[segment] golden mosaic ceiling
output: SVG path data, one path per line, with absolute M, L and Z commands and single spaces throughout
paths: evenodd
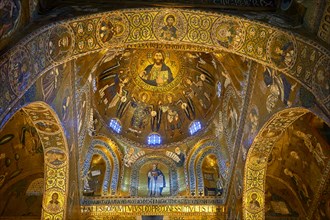
M 81 17 L 56 23 L 39 30 L 27 37 L 1 58 L 0 67 L 3 96 L 0 100 L 0 117 L 3 125 L 17 109 L 23 108 L 38 132 L 45 154 L 45 188 L 42 217 L 47 218 L 65 218 L 75 205 L 73 197 L 80 201 L 82 215 L 91 216 L 127 214 L 136 215 L 134 207 L 139 207 L 149 201 L 161 208 L 162 213 L 174 216 L 186 212 L 192 215 L 221 215 L 223 219 L 238 219 L 242 216 L 248 219 L 263 219 L 270 198 L 266 196 L 269 173 L 287 183 L 303 202 L 315 197 L 308 187 L 319 188 L 315 195 L 320 195 L 329 172 L 329 165 L 321 178 L 317 168 L 301 174 L 295 164 L 285 163 L 283 158 L 304 158 L 300 147 L 280 156 L 276 155 L 277 143 L 286 140 L 284 135 L 309 109 L 316 114 L 323 115 L 329 113 L 329 88 L 328 83 L 329 51 L 314 42 L 268 25 L 229 15 L 187 10 L 149 8 L 145 9 L 114 11 Z M 299 137 L 292 131 L 294 139 L 307 146 L 304 153 L 310 156 L 305 160 L 314 167 L 325 168 L 325 160 L 330 154 L 321 147 L 322 142 L 310 138 L 311 133 L 301 130 L 306 135 Z M 149 170 L 155 165 L 163 172 L 165 179 L 162 186 L 165 198 L 160 197 L 162 188 L 154 199 L 148 182 Z M 160 149 L 141 148 L 140 143 L 147 147 L 149 134 L 158 134 L 161 138 Z M 25 151 L 11 146 L 3 146 L 6 150 L 2 158 L 19 160 L 17 152 Z M 200 122 L 201 131 L 191 141 L 186 139 L 191 136 L 190 129 L 194 122 Z M 323 179 L 317 186 L 303 178 L 308 172 Z M 16 173 L 15 166 L 10 166 L 1 172 L 3 184 L 7 174 Z M 319 200 L 316 196 L 308 214 L 311 217 Z M 57 195 L 60 205 L 52 209 L 53 195 Z M 273 165 L 279 165 L 280 177 L 271 172 Z M 143 209 L 140 214 L 155 214 L 154 210 Z M 137 144 L 128 144 L 119 140 L 129 140 Z M 272 204 L 286 204 L 281 201 L 270 201 Z M 15 153 L 7 153 L 7 149 L 15 149 Z M 310 140 L 315 141 L 312 145 L 305 144 Z M 93 207 L 101 207 L 98 211 L 94 212 Z M 15 130 L 15 138 L 21 137 Z M 8 137 L 4 132 L 0 137 Z
M 161 136 L 161 145 L 180 141 L 192 135 L 189 128 L 199 121 L 203 130 L 207 127 L 215 111 L 218 107 L 221 90 L 221 85 L 219 81 L 221 63 L 210 53 L 169 50 L 145 49 L 127 49 L 113 57 L 105 55 L 98 65 L 95 75 L 95 89 L 94 104 L 105 125 L 111 128 L 110 124 L 114 119 L 123 128 L 117 133 L 133 141 L 147 144 L 147 136 L 155 133 Z

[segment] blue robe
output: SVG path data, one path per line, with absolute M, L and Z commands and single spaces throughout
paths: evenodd
M 164 187 L 166 187 L 165 177 L 161 170 L 157 169 L 153 169 L 148 172 L 148 184 L 149 196 L 160 196 L 162 195 L 162 191 Z M 162 182 L 162 185 L 159 185 L 156 183 L 161 182 Z M 162 181 L 159 181 L 158 178 L 162 178 Z

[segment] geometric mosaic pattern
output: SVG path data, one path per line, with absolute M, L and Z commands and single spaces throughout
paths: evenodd
M 245 167 L 243 202 L 243 211 L 244 219 L 255 220 L 264 219 L 265 209 L 265 190 L 266 180 L 267 162 L 270 155 L 275 144 L 290 125 L 299 118 L 308 112 L 308 109 L 298 108 L 289 108 L 275 114 L 259 132 L 252 145 L 248 153 L 247 160 Z M 259 205 L 252 205 L 257 204 Z
M 160 48 L 164 46 L 168 48 L 180 50 L 213 51 L 227 51 L 250 59 L 279 71 L 293 78 L 313 93 L 323 106 L 328 106 L 330 101 L 329 84 L 329 72 L 330 55 L 328 50 L 314 42 L 269 25 L 255 22 L 234 16 L 228 15 L 179 9 L 143 9 L 139 10 L 130 10 L 111 12 L 82 17 L 68 21 L 63 21 L 40 29 L 25 38 L 16 46 L 0 57 L 0 71 L 4 76 L 3 80 L 8 79 L 6 96 L 0 97 L 0 105 L 8 107 L 0 109 L 0 121 L 4 118 L 12 107 L 43 73 L 52 67 L 84 55 L 92 53 L 97 53 L 105 49 L 111 49 L 142 46 L 154 48 Z M 158 32 L 164 24 L 164 18 L 170 14 L 175 15 L 177 23 L 177 39 L 164 39 Z M 34 56 L 35 52 L 31 49 L 39 40 L 40 35 L 46 36 L 45 46 L 38 51 L 38 56 Z M 36 68 L 30 68 L 31 63 L 41 64 Z M 24 77 L 28 75 L 34 77 Z
M 42 206 L 42 219 L 65 219 L 67 206 L 68 182 L 68 173 L 69 169 L 68 156 L 68 148 L 65 135 L 60 122 L 54 111 L 46 103 L 40 102 L 34 102 L 23 108 L 23 111 L 27 114 L 34 124 L 42 143 L 45 158 L 44 179 L 44 191 Z M 54 208 L 50 208 L 49 204 L 55 194 L 57 194 L 57 200 L 59 203 L 58 207 Z M 47 155 L 65 155 L 63 160 L 56 162 L 53 156 L 49 156 Z

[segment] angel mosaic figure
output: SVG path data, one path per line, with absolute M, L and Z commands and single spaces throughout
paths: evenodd
M 173 103 L 173 97 L 170 95 L 167 96 L 168 105 L 166 105 L 162 106 L 162 112 L 165 113 L 166 113 L 166 130 L 170 130 L 171 132 L 171 137 L 173 137 L 175 132 L 175 130 L 179 130 L 180 134 L 183 132 L 181 131 L 182 121 L 180 115 L 179 116 L 180 111 L 178 107 Z

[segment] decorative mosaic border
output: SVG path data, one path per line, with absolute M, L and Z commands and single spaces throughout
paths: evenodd
M 154 197 L 152 198 L 148 197 L 130 198 L 108 197 L 108 199 L 104 198 L 90 197 L 92 198 L 86 197 L 81 200 L 81 205 L 87 206 L 94 205 L 150 205 L 176 205 L 180 204 L 191 205 L 210 205 L 225 204 L 225 200 L 222 198 L 209 197 L 205 197 L 201 198 L 196 196 L 197 197 L 162 197 L 158 198 Z
M 91 103 L 89 98 L 91 94 L 89 84 L 86 83 L 83 87 L 78 90 L 75 95 L 76 101 L 77 110 L 76 113 L 77 117 L 76 128 L 77 126 L 78 140 L 79 152 L 81 155 L 82 150 L 82 147 L 87 133 L 88 123 L 90 113 L 91 109 Z M 86 102 L 84 108 L 79 108 L 78 104 L 79 105 L 83 105 L 81 104 L 85 101 Z M 80 114 L 86 116 L 82 118 L 79 118 Z M 81 128 L 79 130 L 79 123 Z
M 111 156 L 107 163 L 109 166 L 107 165 L 106 173 L 103 184 L 103 192 L 106 195 L 115 195 L 117 192 L 120 180 L 119 176 L 121 172 L 122 168 L 122 163 L 120 159 L 122 156 L 115 143 L 109 139 L 105 137 L 101 136 L 96 136 L 91 142 L 88 150 L 85 156 L 85 160 L 82 164 L 81 171 L 81 175 L 83 178 L 87 174 L 90 164 L 92 157 L 96 152 L 105 158 L 109 158 L 102 149 L 103 148 L 108 151 Z M 108 185 L 111 177 L 110 190 Z M 81 184 L 82 186 L 82 181 Z
M 244 180 L 243 205 L 243 213 L 244 219 L 251 220 L 265 219 L 265 192 L 266 178 L 267 162 L 275 143 L 279 140 L 286 129 L 296 120 L 308 112 L 308 109 L 298 108 L 289 108 L 275 114 L 259 132 L 254 141 L 248 153 L 247 160 L 245 167 Z M 251 203 L 258 203 L 259 206 L 254 205 L 250 206 Z
M 94 148 L 97 146 L 101 146 L 106 148 L 109 152 L 112 157 L 113 163 L 112 179 L 110 187 L 111 193 L 112 195 L 116 194 L 118 185 L 119 185 L 120 164 L 118 157 L 118 156 L 111 147 L 105 141 L 94 139 L 91 144 L 91 147 Z
M 202 169 L 202 165 L 204 161 L 205 157 L 211 154 L 217 155 L 216 156 L 218 163 L 219 169 L 220 167 L 220 159 L 221 155 L 219 151 L 215 148 L 211 148 L 203 152 L 201 156 L 200 156 L 196 166 L 197 177 L 198 181 L 198 192 L 200 195 L 201 191 L 204 196 L 204 181 Z M 219 175 L 221 175 L 220 173 Z M 219 170 L 220 172 L 220 169 Z
M 89 150 L 92 152 L 88 152 L 84 163 L 83 165 L 82 178 L 84 178 L 87 174 L 90 168 L 90 166 L 93 155 L 97 154 L 101 156 L 104 160 L 106 163 L 106 170 L 103 181 L 102 188 L 103 195 L 107 195 L 109 190 L 109 182 L 111 174 L 111 164 L 107 156 L 102 150 L 95 148 Z
M 329 101 L 329 82 L 322 79 L 328 79 L 330 62 L 329 50 L 312 41 L 275 27 L 257 22 L 225 14 L 179 9 L 136 9 L 134 10 L 125 10 L 102 13 L 77 18 L 52 24 L 41 28 L 25 38 L 18 44 L 0 58 L 0 71 L 9 81 L 7 95 L 0 98 L 0 104 L 7 107 L 0 112 L 2 120 L 14 105 L 43 73 L 55 66 L 70 60 L 107 49 L 148 46 L 148 43 L 157 45 L 168 44 L 177 49 L 190 50 L 227 51 L 250 59 L 284 73 L 302 84 L 308 89 L 324 104 Z M 175 15 L 178 27 L 177 37 L 172 40 L 167 40 L 161 37 L 160 30 L 163 24 L 163 18 L 169 14 Z M 46 36 L 46 45 L 39 45 L 38 40 L 40 35 Z M 110 31 L 110 35 L 104 39 L 104 30 Z M 34 77 L 23 78 L 27 74 Z
M 187 162 L 185 165 L 185 170 L 187 171 L 187 175 L 186 179 L 188 180 L 188 185 L 190 190 L 190 194 L 193 195 L 198 195 L 199 191 L 195 191 L 197 190 L 196 185 L 197 180 L 195 179 L 199 179 L 198 183 L 202 177 L 202 173 L 197 173 L 197 178 L 196 178 L 195 167 L 196 161 L 199 157 L 200 153 L 206 150 L 214 149 L 217 150 L 218 164 L 220 171 L 220 173 L 225 180 L 227 180 L 227 170 L 226 161 L 229 159 L 227 154 L 220 149 L 222 149 L 216 141 L 212 140 L 210 141 L 206 141 L 203 143 L 200 142 L 196 144 L 194 148 L 189 153 L 187 158 L 188 158 Z
M 237 134 L 240 121 L 240 117 L 239 110 L 242 106 L 240 100 L 237 96 L 234 89 L 231 85 L 228 85 L 228 86 L 225 92 L 223 101 L 222 106 L 223 111 L 222 116 L 223 126 L 228 128 L 229 124 L 229 119 L 228 115 L 232 115 L 228 113 L 230 112 L 229 107 L 231 105 L 228 105 L 229 101 L 232 100 L 237 111 L 236 113 L 237 117 L 235 122 L 235 126 L 233 123 L 232 128 L 236 130 L 226 129 L 224 129 L 225 137 L 227 145 L 231 155 L 233 155 L 234 151 L 235 151 L 234 146 L 235 139 Z M 232 121 L 232 117 L 230 117 L 231 119 Z
M 44 192 L 42 206 L 42 219 L 65 219 L 67 206 L 69 164 L 68 160 L 69 158 L 68 147 L 65 135 L 59 119 L 54 111 L 46 103 L 40 102 L 34 102 L 22 108 L 32 121 L 37 131 L 43 146 L 45 158 L 44 179 Z M 53 163 L 47 159 L 47 152 L 60 152 L 65 155 L 65 159 L 60 163 Z M 49 209 L 48 204 L 55 192 L 58 196 L 59 206 L 55 209 Z

